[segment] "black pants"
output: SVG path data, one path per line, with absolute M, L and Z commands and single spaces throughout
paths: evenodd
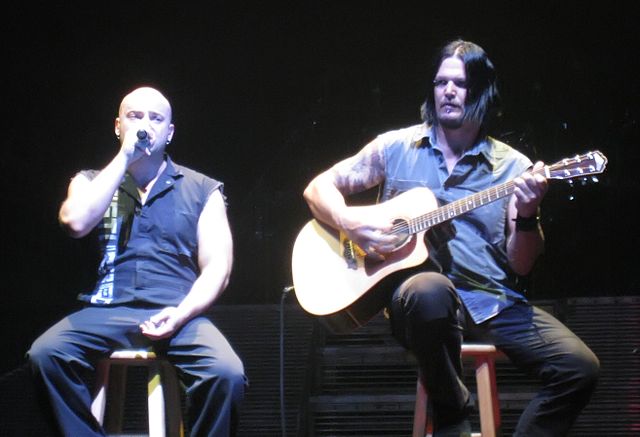
M 581 411 L 587 404 L 595 388 L 599 371 L 599 361 L 590 349 L 564 325 L 545 311 L 525 303 L 517 303 L 486 322 L 476 325 L 469 316 L 460 301 L 451 282 L 440 273 L 428 272 L 415 275 L 403 282 L 394 293 L 390 310 L 392 327 L 395 337 L 416 356 L 428 390 L 433 402 L 436 427 L 453 423 L 465 417 L 469 408 L 469 392 L 461 381 L 462 369 L 460 350 L 462 340 L 490 342 L 504 352 L 515 366 L 537 377 L 542 382 L 542 388 L 521 415 L 514 435 L 524 437 L 565 436 Z
M 138 325 L 160 310 L 120 307 L 88 307 L 68 316 L 49 329 L 34 342 L 28 354 L 34 372 L 38 380 L 44 385 L 63 435 L 67 437 L 105 435 L 90 412 L 91 394 L 82 379 L 83 372 L 94 370 L 98 360 L 107 356 L 116 348 L 141 348 L 152 346 L 167 357 L 177 370 L 178 376 L 185 385 L 190 406 L 189 415 L 192 436 L 226 436 L 232 435 L 238 416 L 238 409 L 244 395 L 246 380 L 242 363 L 220 331 L 206 317 L 197 317 L 189 321 L 171 339 L 154 342 L 141 335 Z

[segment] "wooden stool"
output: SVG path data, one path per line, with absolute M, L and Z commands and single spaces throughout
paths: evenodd
M 462 344 L 461 357 L 470 357 L 474 359 L 477 388 L 477 395 L 481 429 L 481 433 L 473 433 L 471 437 L 495 437 L 500 429 L 500 412 L 495 371 L 495 358 L 502 355 L 493 344 Z M 420 377 L 418 377 L 412 437 L 430 437 L 434 434 L 431 407 L 426 390 Z
M 126 384 L 126 372 L 128 366 L 146 366 L 148 370 L 148 381 L 147 385 L 148 399 L 148 417 L 149 437 L 184 436 L 181 415 L 180 391 L 175 371 L 169 362 L 156 356 L 155 352 L 144 350 L 116 350 L 107 358 L 100 361 L 96 372 L 95 393 L 91 408 L 92 413 L 107 433 L 122 433 L 124 401 Z M 113 390 L 109 405 L 109 413 L 105 424 L 104 420 L 108 388 Z M 165 416 L 165 395 L 167 413 Z

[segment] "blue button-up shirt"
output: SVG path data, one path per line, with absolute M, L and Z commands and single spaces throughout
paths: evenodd
M 427 234 L 429 256 L 453 282 L 463 303 L 476 323 L 486 321 L 517 300 L 527 300 L 516 289 L 517 277 L 509 267 L 506 249 L 507 210 L 510 196 L 506 195 L 468 211 L 434 227 Z M 450 173 L 433 132 L 428 126 L 423 124 L 381 134 L 376 140 L 383 144 L 385 157 L 385 180 L 381 194 L 381 202 L 415 187 L 427 187 L 432 191 L 441 206 L 510 181 L 528 169 L 532 164 L 528 158 L 509 146 L 490 137 L 484 138 L 464 153 Z

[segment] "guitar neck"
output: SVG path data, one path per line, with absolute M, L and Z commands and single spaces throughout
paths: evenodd
M 424 231 L 434 226 L 459 216 L 472 210 L 488 204 L 510 195 L 514 192 L 515 186 L 513 180 L 511 180 L 453 202 L 422 215 L 407 221 L 408 232 L 412 234 Z M 548 173 L 548 167 L 546 166 L 532 173 Z
M 513 193 L 514 189 L 513 181 L 509 181 L 478 193 L 458 200 L 432 211 L 407 221 L 410 233 L 416 233 L 421 232 L 441 223 L 452 219 L 470 211 L 498 200 Z
M 407 233 L 412 234 L 424 231 L 443 222 L 454 218 L 469 211 L 500 199 L 513 193 L 515 188 L 513 179 L 511 180 L 475 194 L 458 200 L 417 217 L 394 225 L 393 233 Z M 545 178 L 562 180 L 599 174 L 603 172 L 608 161 L 606 157 L 600 151 L 593 151 L 570 158 L 566 158 L 553 164 L 544 166 L 532 171 L 532 174 L 543 174 Z

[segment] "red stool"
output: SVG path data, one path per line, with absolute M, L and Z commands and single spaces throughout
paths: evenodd
M 495 358 L 502 355 L 493 344 L 462 344 L 461 354 L 463 358 L 470 357 L 474 360 L 475 373 L 477 388 L 477 395 L 481 429 L 481 433 L 473 433 L 471 437 L 495 437 L 500 429 L 500 412 L 495 370 Z M 430 402 L 421 378 L 418 377 L 412 437 L 431 437 L 433 433 L 433 425 Z

